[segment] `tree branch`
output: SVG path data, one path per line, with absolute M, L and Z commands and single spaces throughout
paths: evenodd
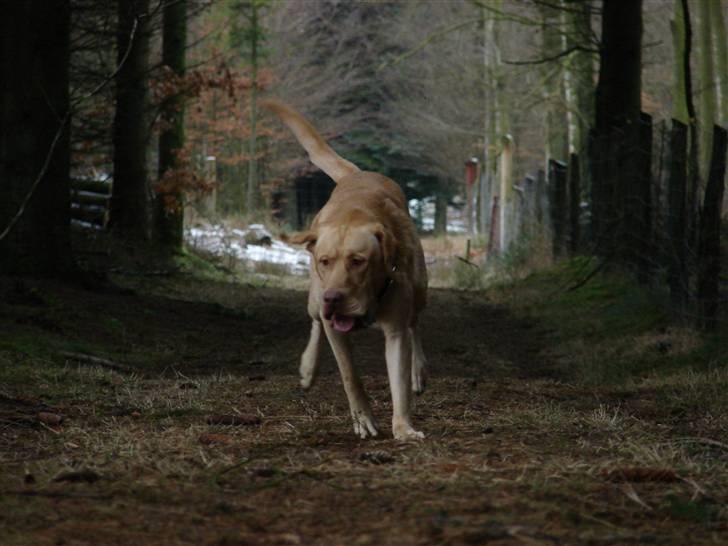
M 595 54 L 599 52 L 582 46 L 575 45 L 552 56 L 538 59 L 523 61 L 513 61 L 503 60 L 503 64 L 516 65 L 534 65 L 543 64 L 554 61 L 578 51 L 586 52 Z

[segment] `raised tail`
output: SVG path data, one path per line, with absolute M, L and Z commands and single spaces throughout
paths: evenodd
M 357 166 L 341 157 L 334 151 L 317 131 L 303 116 L 281 101 L 273 99 L 266 99 L 259 103 L 261 107 L 275 113 L 289 128 L 302 146 L 307 152 L 312 163 L 321 169 L 337 183 L 344 177 L 360 170 Z

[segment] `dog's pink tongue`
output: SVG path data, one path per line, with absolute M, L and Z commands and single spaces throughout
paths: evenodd
M 348 332 L 354 327 L 355 321 L 354 317 L 336 314 L 334 314 L 333 319 L 333 325 L 336 330 L 343 332 Z

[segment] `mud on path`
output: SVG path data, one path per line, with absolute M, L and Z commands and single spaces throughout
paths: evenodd
M 429 390 L 415 402 L 414 424 L 428 436 L 423 442 L 402 443 L 391 440 L 389 395 L 381 334 L 374 330 L 355 333 L 355 355 L 383 434 L 376 440 L 359 440 L 353 435 L 345 396 L 329 350 L 323 351 L 322 374 L 310 393 L 298 389 L 297 364 L 309 331 L 304 292 L 177 279 L 146 285 L 128 282 L 125 290 L 91 291 L 48 283 L 21 283 L 5 279 L 0 284 L 0 369 L 4 370 L 0 384 L 0 544 L 90 544 L 341 545 L 518 544 L 724 544 L 728 538 L 726 519 L 728 453 L 722 447 L 675 443 L 685 425 L 661 410 L 658 398 L 628 390 L 583 388 L 566 380 L 548 355 L 559 352 L 542 326 L 516 318 L 478 294 L 433 289 L 430 306 L 423 317 L 423 342 L 429 361 Z M 122 366 L 116 370 L 75 358 L 68 354 L 88 354 Z M 218 417 L 238 415 L 237 426 L 215 424 Z M 62 417 L 60 424 L 39 416 L 41 412 Z

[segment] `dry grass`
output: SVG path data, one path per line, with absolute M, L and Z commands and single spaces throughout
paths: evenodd
M 344 393 L 329 354 L 325 353 L 321 380 L 310 393 L 299 392 L 294 368 L 307 334 L 304 293 L 211 283 L 196 284 L 190 279 L 157 286 L 154 296 L 71 295 L 41 287 L 40 294 L 56 302 L 42 308 L 44 322 L 3 322 L 0 354 L 0 542 L 5 545 L 56 544 L 313 544 L 430 545 L 591 543 L 723 544 L 728 528 L 728 480 L 727 411 L 717 403 L 728 382 L 724 367 L 708 373 L 682 370 L 615 385 L 590 384 L 565 376 L 554 378 L 551 358 L 562 349 L 562 341 L 517 319 L 478 294 L 435 290 L 422 326 L 432 372 L 428 393 L 416 400 L 415 422 L 427 435 L 425 442 L 399 443 L 389 437 L 390 401 L 378 332 L 357 333 L 357 357 L 383 436 L 362 442 L 353 436 Z M 57 342 L 48 321 L 62 325 L 64 339 L 101 348 L 139 370 L 129 374 L 58 360 L 50 348 Z M 258 415 L 261 424 L 246 426 L 209 425 L 206 418 L 219 414 Z M 638 358 L 661 338 L 641 334 L 625 342 L 625 358 Z M 694 342 L 686 332 L 666 331 L 681 356 L 689 355 Z M 93 482 L 54 481 L 62 474 L 87 469 L 99 478 Z M 40 406 L 65 418 L 59 426 L 43 425 L 36 417 Z M 4 307 L 0 317 L 34 316 L 27 308 Z M 114 309 L 115 325 L 97 319 L 99 309 Z M 165 352 L 164 367 L 155 365 L 161 346 Z M 159 294 L 184 296 L 187 301 L 169 300 Z M 77 338 L 80 332 L 94 332 L 93 340 Z M 18 341 L 33 333 L 33 346 Z

